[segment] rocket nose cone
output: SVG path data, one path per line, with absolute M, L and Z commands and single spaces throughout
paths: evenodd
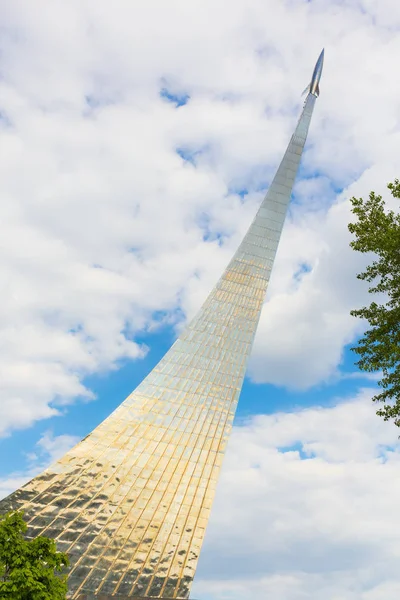
M 324 60 L 324 49 L 323 49 L 320 54 L 316 63 L 315 67 L 315 71 L 321 74 L 322 72 Z

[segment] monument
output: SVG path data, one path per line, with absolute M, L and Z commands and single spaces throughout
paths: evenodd
M 43 473 L 0 502 L 0 513 L 18 509 L 24 509 L 30 536 L 44 535 L 56 539 L 58 549 L 67 552 L 71 561 L 68 583 L 70 599 L 188 598 L 208 520 L 216 486 L 274 260 L 319 88 L 323 62 L 323 50 L 315 68 L 299 121 L 268 192 L 235 255 L 198 313 L 156 367 L 119 407 L 91 433 Z

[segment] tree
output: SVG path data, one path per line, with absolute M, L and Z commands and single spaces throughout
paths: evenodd
M 68 558 L 66 554 L 57 551 L 54 540 L 41 536 L 28 541 L 24 536 L 27 526 L 23 518 L 23 512 L 10 512 L 0 518 L 0 598 L 14 600 L 65 600 L 67 590 L 66 575 L 60 576 L 54 573 L 62 571 L 63 567 L 68 565 Z
M 377 301 L 372 301 L 369 306 L 351 311 L 351 315 L 367 320 L 370 327 L 352 350 L 362 358 L 356 363 L 362 371 L 382 371 L 382 377 L 378 384 L 382 390 L 373 397 L 374 401 L 384 404 L 376 413 L 386 421 L 394 420 L 395 425 L 400 427 L 400 214 L 386 209 L 385 203 L 381 196 L 371 192 L 368 200 L 351 198 L 352 212 L 357 218 L 357 222 L 349 224 L 348 229 L 356 238 L 349 244 L 353 249 L 362 253 L 374 253 L 375 258 L 365 271 L 357 275 L 357 278 L 374 284 L 368 289 Z M 400 199 L 400 181 L 396 179 L 387 186 L 394 198 Z

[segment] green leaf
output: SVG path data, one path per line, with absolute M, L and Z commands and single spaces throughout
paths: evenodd
M 67 591 L 66 576 L 56 574 L 69 564 L 68 556 L 64 553 L 58 552 L 54 540 L 42 536 L 29 540 L 24 537 L 28 527 L 23 518 L 23 512 L 9 512 L 0 518 L 0 598 L 9 598 L 15 600 L 65 600 Z
M 355 236 L 349 245 L 356 251 L 363 253 L 371 253 L 372 259 L 364 272 L 358 274 L 357 278 L 373 284 L 369 289 L 369 293 L 377 298 L 378 302 L 372 300 L 368 306 L 352 310 L 350 314 L 367 322 L 369 327 L 352 350 L 360 357 L 357 364 L 360 369 L 368 372 L 381 371 L 383 375 L 378 384 L 382 391 L 373 396 L 373 401 L 386 404 L 376 412 L 386 420 L 393 420 L 396 426 L 400 426 L 400 214 L 387 209 L 383 198 L 371 191 L 368 199 L 356 198 L 351 199 L 353 213 L 356 218 L 355 222 L 348 225 L 349 231 Z M 400 182 L 396 178 L 388 187 L 394 198 L 400 198 Z

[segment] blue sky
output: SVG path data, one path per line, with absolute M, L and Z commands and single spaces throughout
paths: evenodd
M 398 430 L 377 418 L 372 401 L 377 377 L 358 374 L 351 348 L 362 333 L 364 325 L 350 316 L 350 310 L 369 301 L 366 286 L 355 278 L 371 257 L 359 256 L 349 248 L 350 197 L 385 191 L 386 183 L 399 175 L 399 89 L 393 74 L 400 49 L 400 6 L 396 1 L 234 0 L 228 6 L 221 0 L 151 2 L 137 8 L 126 0 L 117 0 L 111 8 L 105 0 L 42 3 L 40 12 L 27 0 L 19 0 L 0 12 L 5 33 L 0 46 L 1 181 L 0 228 L 0 493 L 3 497 L 56 459 L 106 417 L 137 385 L 169 347 L 182 326 L 194 316 L 231 257 L 249 225 L 287 145 L 302 106 L 302 94 L 321 49 L 325 46 L 325 66 L 310 132 L 263 311 L 193 591 L 198 600 L 237 600 L 250 597 L 272 597 L 276 600 L 390 600 L 400 595 L 398 506 L 400 499 Z
M 169 326 L 154 334 L 142 336 L 139 341 L 150 348 L 144 359 L 133 361 L 124 361 L 113 371 L 94 375 L 85 379 L 85 384 L 95 395 L 95 400 L 80 402 L 60 409 L 60 415 L 38 422 L 28 429 L 17 431 L 1 440 L 1 455 L 8 458 L 0 463 L 0 477 L 4 477 L 14 471 L 22 471 L 26 465 L 26 454 L 33 451 L 36 442 L 49 432 L 55 437 L 65 434 L 83 438 L 91 431 L 119 405 L 142 380 L 157 363 L 176 338 L 176 331 Z M 239 425 L 253 415 L 264 414 L 273 414 L 280 411 L 289 412 L 313 406 L 333 406 L 338 398 L 352 397 L 360 386 L 360 382 L 365 383 L 363 374 L 359 372 L 359 378 L 338 380 L 327 384 L 323 383 L 305 391 L 294 391 L 268 384 L 256 384 L 246 377 L 237 411 L 235 423 Z M 354 373 L 354 364 L 355 356 L 351 350 L 346 348 L 342 365 L 343 372 Z

